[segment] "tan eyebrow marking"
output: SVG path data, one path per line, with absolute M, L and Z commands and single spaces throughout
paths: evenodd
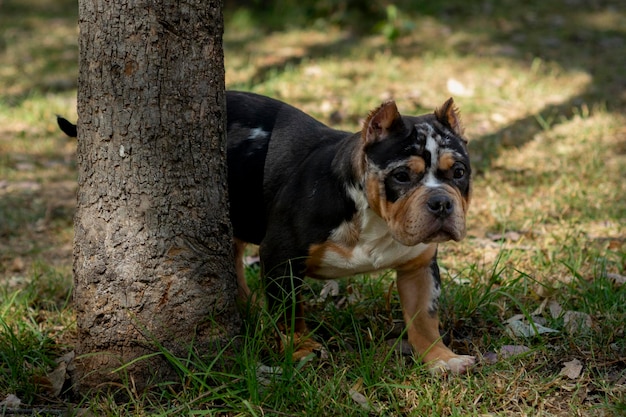
M 407 165 L 410 169 L 416 173 L 420 174 L 424 172 L 426 169 L 426 164 L 423 158 L 417 156 L 413 156 L 409 158 Z
M 453 152 L 444 152 L 440 157 L 438 162 L 438 166 L 440 170 L 445 171 L 451 169 L 455 162 L 456 162 L 456 159 Z

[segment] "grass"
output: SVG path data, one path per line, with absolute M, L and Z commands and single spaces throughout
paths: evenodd
M 391 273 L 342 279 L 339 295 L 318 301 L 323 282 L 307 281 L 308 317 L 320 340 L 324 340 L 328 356 L 294 364 L 276 352 L 272 318 L 261 312 L 251 312 L 236 355 L 207 358 L 194 351 L 180 359 L 155 345 L 179 372 L 179 381 L 157 381 L 151 392 L 135 393 L 132 379 L 111 388 L 130 399 L 120 404 L 112 393 L 79 399 L 66 392 L 52 397 L 48 385 L 58 358 L 71 351 L 76 338 L 71 297 L 72 220 L 75 188 L 75 144 L 57 131 L 54 114 L 76 118 L 77 36 L 75 0 L 4 0 L 0 6 L 0 243 L 0 401 L 12 393 L 35 415 L 92 413 L 96 415 L 390 415 L 623 415 L 626 411 L 626 286 L 614 280 L 626 276 L 626 55 L 619 53 L 626 44 L 626 8 L 617 0 L 578 2 L 545 1 L 449 2 L 410 7 L 403 2 L 371 25 L 371 33 L 349 26 L 349 13 L 298 25 L 265 22 L 258 11 L 228 10 L 225 39 L 227 86 L 276 96 L 341 129 L 356 130 L 368 111 L 392 96 L 404 114 L 430 111 L 453 94 L 462 112 L 474 165 L 474 193 L 468 221 L 468 237 L 459 244 L 444 244 L 440 252 L 444 289 L 440 312 L 447 340 L 456 351 L 499 360 L 484 360 L 470 375 L 434 377 L 410 355 L 402 354 L 401 312 Z M 506 321 L 517 314 L 559 331 L 526 338 L 509 334 Z M 588 315 L 591 323 L 568 331 L 567 311 Z M 574 358 L 582 363 L 582 372 L 572 379 L 559 373 Z M 534 314 L 546 299 L 556 301 L 564 312 L 554 316 L 546 309 Z M 510 345 L 527 347 L 525 354 L 506 356 Z M 258 272 L 249 268 L 251 280 Z

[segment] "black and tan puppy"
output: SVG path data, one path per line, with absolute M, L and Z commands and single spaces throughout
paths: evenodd
M 271 98 L 243 92 L 227 92 L 228 177 L 231 219 L 233 224 L 240 298 L 247 301 L 250 294 L 244 277 L 242 260 L 245 243 L 258 243 L 269 309 L 285 311 L 285 324 L 294 323 L 295 340 L 300 341 L 295 356 L 304 356 L 319 345 L 310 338 L 304 320 L 299 291 L 304 276 L 322 279 L 330 279 L 386 269 L 396 269 L 397 285 L 410 343 L 417 354 L 435 371 L 465 372 L 474 362 L 474 357 L 456 355 L 443 344 L 439 335 L 438 302 L 441 286 L 436 256 L 438 243 L 450 240 L 460 241 L 465 235 L 465 218 L 470 196 L 470 162 L 457 111 L 451 98 L 432 114 L 413 117 L 400 115 L 393 100 L 386 102 L 369 114 L 361 131 L 353 134 L 330 128 L 291 106 Z M 65 133 L 76 135 L 75 126 L 68 123 L 59 123 Z
M 470 196 L 470 162 L 458 114 L 451 98 L 432 114 L 415 117 L 401 116 L 394 102 L 389 100 L 370 113 L 360 132 L 352 134 L 330 128 L 291 106 L 276 100 L 249 93 L 229 92 L 227 96 L 228 138 L 228 177 L 232 220 L 236 242 L 240 296 L 245 299 L 249 292 L 243 274 L 242 258 L 245 242 L 258 243 L 269 307 L 285 309 L 288 322 L 295 322 L 296 337 L 307 335 L 299 294 L 302 276 L 329 279 L 392 268 L 397 271 L 397 284 L 410 343 L 418 355 L 435 370 L 448 370 L 462 374 L 474 363 L 474 357 L 456 355 L 442 343 L 439 332 L 438 301 L 441 286 L 436 256 L 438 243 L 450 240 L 460 241 L 465 235 L 465 218 Z M 299 353 L 305 353 L 316 344 L 303 342 Z

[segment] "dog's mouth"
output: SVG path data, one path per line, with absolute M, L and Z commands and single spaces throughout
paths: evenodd
M 464 221 L 449 221 L 452 219 L 445 219 L 435 223 L 439 223 L 439 230 L 435 231 L 431 236 L 431 242 L 435 243 L 442 242 L 450 240 L 456 241 L 460 241 L 465 237 L 466 231 Z
M 450 233 L 443 231 L 439 231 L 425 238 L 425 243 L 440 243 L 448 241 L 453 239 Z
M 408 246 L 413 246 L 422 243 L 440 243 L 448 241 L 461 241 L 465 236 L 466 231 L 464 225 L 460 225 L 453 222 L 442 220 L 434 220 L 426 226 L 420 229 L 420 233 L 407 236 L 403 239 L 396 239 Z
M 440 230 L 425 238 L 425 243 L 440 243 L 445 242 L 451 240 L 457 241 L 462 240 L 454 234 L 448 231 L 444 230 Z

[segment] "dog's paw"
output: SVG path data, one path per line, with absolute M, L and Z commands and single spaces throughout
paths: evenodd
M 280 352 L 284 354 L 291 351 L 291 356 L 295 361 L 299 361 L 313 355 L 323 358 L 327 356 L 327 352 L 324 350 L 323 345 L 314 340 L 312 334 L 308 332 L 303 334 L 297 333 L 293 334 L 291 337 L 280 331 Z
M 297 345 L 292 355 L 294 360 L 301 360 L 311 355 L 322 356 L 326 353 L 322 345 L 311 338 L 308 338 Z
M 457 374 L 461 374 L 465 373 L 475 364 L 476 360 L 474 356 L 462 355 L 456 355 L 446 360 L 439 359 L 432 362 L 428 364 L 431 374 L 436 375 L 447 373 L 449 372 Z

